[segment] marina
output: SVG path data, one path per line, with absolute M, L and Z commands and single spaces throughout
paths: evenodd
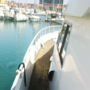
M 56 4 L 54 6 L 51 4 L 46 4 L 44 5 L 43 3 L 43 6 L 39 4 L 29 4 L 23 5 L 23 3 L 20 3 L 20 6 L 19 3 L 12 2 L 14 3 L 8 2 L 8 4 L 3 5 L 2 3 L 0 6 L 0 20 L 3 20 L 8 21 L 6 20 L 10 21 L 17 22 L 34 21 L 48 21 L 52 22 L 52 21 L 56 22 L 58 20 L 59 23 L 61 23 L 61 21 L 65 21 L 64 20 L 61 9 L 63 7 L 61 6 L 63 5 L 59 4 L 60 5 Z M 48 6 L 48 9 L 44 9 L 46 8 L 45 7 L 47 8 Z M 50 7 L 52 10 L 49 9 Z M 43 17 L 46 19 L 41 18 Z M 64 8 L 66 7 L 65 5 Z M 52 9 L 53 7 L 54 9 Z M 56 8 L 57 7 L 59 8 Z

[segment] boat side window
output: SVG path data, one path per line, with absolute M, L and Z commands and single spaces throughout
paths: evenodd
M 64 60 L 66 51 L 69 39 L 70 33 L 70 25 L 66 24 L 68 25 L 64 25 L 63 30 L 62 28 L 61 34 L 60 32 L 58 38 L 57 43 L 57 47 L 59 54 L 61 65 L 62 67 Z

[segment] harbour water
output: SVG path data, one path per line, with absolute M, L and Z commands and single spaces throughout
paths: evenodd
M 15 72 L 18 67 L 18 66 L 22 61 L 28 47 L 33 38 L 38 31 L 43 28 L 47 26 L 55 24 L 54 25 L 57 23 L 43 22 L 19 22 L 15 23 L 17 22 L 0 21 L 0 90 L 10 90 L 12 84 L 16 74 L 16 72 Z

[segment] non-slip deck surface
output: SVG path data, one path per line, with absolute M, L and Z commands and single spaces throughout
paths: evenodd
M 54 42 L 51 40 L 50 40 L 46 42 L 42 48 L 41 47 L 36 56 L 36 60 L 35 58 L 36 62 L 34 66 L 33 72 L 31 78 L 29 89 L 30 90 L 49 90 L 49 83 L 48 78 L 48 74 L 50 63 L 50 61 L 49 61 L 51 54 L 52 56 Z

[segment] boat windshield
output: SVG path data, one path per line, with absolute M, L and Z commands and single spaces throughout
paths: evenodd
M 65 59 L 65 55 L 67 48 L 67 44 L 68 46 L 69 39 L 71 28 L 71 26 L 67 24 L 67 26 L 65 23 L 62 29 L 61 34 L 60 32 L 58 38 L 57 43 L 57 47 L 59 54 L 61 65 L 63 65 L 64 57 Z

